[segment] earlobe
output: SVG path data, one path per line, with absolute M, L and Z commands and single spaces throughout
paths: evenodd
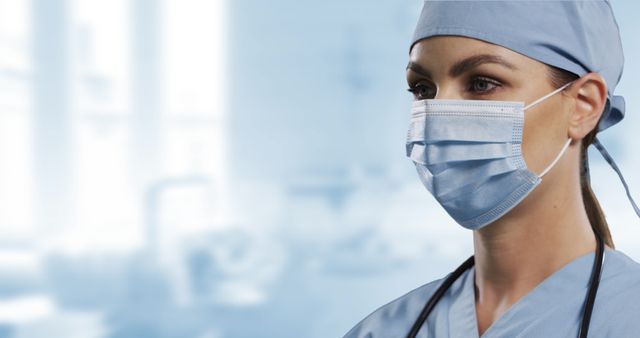
M 574 99 L 575 105 L 570 117 L 569 130 L 569 136 L 573 139 L 582 139 L 597 126 L 606 104 L 607 96 L 607 86 L 603 77 L 597 73 L 588 73 L 575 82 L 571 94 Z

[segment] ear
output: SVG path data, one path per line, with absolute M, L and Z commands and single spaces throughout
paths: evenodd
M 570 137 L 575 140 L 583 139 L 591 131 L 596 128 L 605 106 L 607 98 L 607 87 L 606 82 L 600 74 L 596 73 L 588 73 L 575 81 L 569 88 L 568 93 L 575 101 L 574 111 L 570 115 L 568 132 Z

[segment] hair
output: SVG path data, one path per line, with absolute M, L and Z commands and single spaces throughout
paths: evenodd
M 615 248 L 611 234 L 603 211 L 591 187 L 589 176 L 588 157 L 588 148 L 592 143 L 598 131 L 598 127 L 599 121 L 595 128 L 588 133 L 582 140 L 581 144 L 580 159 L 580 180 L 583 203 L 590 223 L 595 233 L 600 235 L 606 245 Z M 549 78 L 550 82 L 554 88 L 558 88 L 567 83 L 579 78 L 579 76 L 571 72 L 552 66 L 548 65 L 549 71 Z

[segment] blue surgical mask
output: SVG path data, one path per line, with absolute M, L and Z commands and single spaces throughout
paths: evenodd
M 570 137 L 552 162 L 539 174 L 534 173 L 528 169 L 523 158 L 521 146 L 525 111 L 566 88 L 570 82 L 524 107 L 524 102 L 477 100 L 465 100 L 431 99 L 414 101 L 410 125 L 407 137 L 406 154 L 414 163 L 422 183 L 454 220 L 462 226 L 469 229 L 479 229 L 498 219 L 517 205 L 540 183 L 542 178 L 555 164 L 565 152 L 571 141 Z

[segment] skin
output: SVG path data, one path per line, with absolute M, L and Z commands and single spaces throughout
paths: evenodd
M 553 273 L 575 259 L 596 249 L 596 241 L 582 201 L 579 177 L 579 156 L 582 139 L 595 128 L 606 103 L 607 87 L 604 79 L 598 73 L 588 73 L 561 92 L 525 111 L 522 151 L 527 167 L 538 175 L 555 159 L 569 136 L 572 140 L 569 148 L 556 164 L 543 178 L 541 183 L 520 203 L 501 218 L 481 229 L 473 231 L 475 262 L 475 297 L 478 328 L 480 336 L 516 302 Z M 410 53 L 410 66 L 407 70 L 407 83 L 414 93 L 414 99 L 458 99 L 524 101 L 526 105 L 554 90 L 548 76 L 548 67 L 540 62 L 506 48 L 471 38 L 452 36 L 439 36 L 422 40 L 415 44 Z M 481 54 L 496 56 L 509 63 L 511 67 L 492 62 L 479 64 L 454 77 L 449 71 L 458 61 Z

